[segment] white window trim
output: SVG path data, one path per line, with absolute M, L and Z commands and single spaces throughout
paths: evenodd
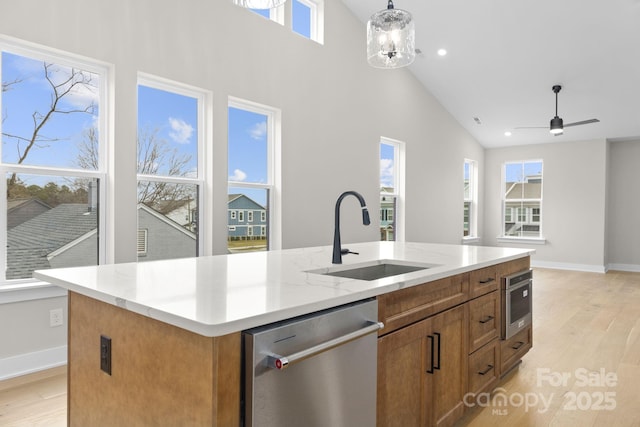
M 113 263 L 115 258 L 114 250 L 115 228 L 114 195 L 112 189 L 114 167 L 111 159 L 113 152 L 113 92 L 114 66 L 106 62 L 6 36 L 0 34 L 0 50 L 14 54 L 71 67 L 79 68 L 100 75 L 99 98 L 100 100 L 98 130 L 100 136 L 99 147 L 99 171 L 71 170 L 62 168 L 19 165 L 0 165 L 0 174 L 4 175 L 8 172 L 28 173 L 32 174 L 76 176 L 100 179 L 99 191 L 98 232 L 102 237 L 98 243 L 98 264 Z M 42 281 L 31 279 L 6 281 L 4 275 L 0 280 L 0 303 L 32 300 L 67 295 L 66 291 Z M 7 221 L 7 213 L 5 209 L 0 209 L 0 228 L 6 231 Z M 3 231 L 0 235 L 0 246 L 7 248 L 7 233 Z M 0 259 L 0 271 L 6 271 L 6 259 L 3 255 Z M 6 195 L 6 179 L 0 181 L 0 192 Z M 0 112 L 2 108 L 0 95 Z M 112 230 L 108 235 L 107 230 Z
M 138 72 L 137 87 L 141 85 L 197 99 L 197 123 L 198 129 L 197 168 L 198 172 L 196 178 L 137 174 L 137 181 L 154 181 L 194 185 L 198 187 L 197 199 L 198 197 L 197 252 L 200 256 L 212 254 L 213 241 L 211 225 L 213 221 L 213 211 L 207 207 L 211 204 L 208 201 L 213 199 L 213 172 L 209 162 L 205 160 L 209 158 L 209 150 L 205 141 L 212 141 L 212 121 L 211 116 L 213 97 L 211 91 L 142 72 Z
M 390 194 L 396 198 L 396 211 L 394 215 L 394 221 L 395 227 L 394 231 L 395 241 L 400 242 L 405 241 L 405 193 L 406 171 L 406 142 L 382 136 L 379 144 L 384 144 L 392 146 L 394 150 L 394 193 Z M 380 149 L 378 145 L 378 150 Z
M 478 177 L 479 173 L 478 168 L 478 162 L 471 159 L 464 159 L 464 165 L 468 164 L 469 164 L 469 181 L 470 185 L 469 192 L 470 198 L 463 198 L 464 202 L 470 202 L 469 223 L 469 236 L 463 236 L 463 242 L 475 242 L 479 240 L 478 231 Z M 463 167 L 463 180 L 464 178 L 464 166 Z
M 310 12 L 310 35 L 309 39 L 314 41 L 320 44 L 324 44 L 324 0 L 295 0 L 309 8 Z M 293 3 L 292 1 L 288 12 L 291 14 L 291 22 L 293 22 Z M 293 24 L 290 25 L 293 32 Z
M 542 213 L 540 215 L 540 219 L 537 223 L 540 228 L 539 237 L 521 236 L 505 236 L 506 204 L 506 190 L 505 186 L 506 180 L 506 173 L 507 165 L 513 164 L 520 165 L 527 163 L 541 163 L 542 167 L 541 173 L 543 182 L 539 199 L 511 199 L 510 201 L 523 203 L 530 202 L 539 202 L 539 206 L 541 213 L 543 209 L 544 189 L 544 163 L 543 159 L 528 159 L 530 160 L 508 161 L 504 162 L 502 166 L 501 177 L 501 200 L 502 206 L 501 211 L 502 215 L 501 220 L 501 235 L 496 238 L 499 243 L 511 243 L 518 242 L 526 244 L 546 244 L 546 239 L 543 233 L 543 228 Z M 511 219 L 518 223 L 518 209 L 511 210 Z
M 282 115 L 281 110 L 276 108 L 234 97 L 229 97 L 228 103 L 228 107 L 240 109 L 249 111 L 267 116 L 267 159 L 268 163 L 267 172 L 267 183 L 250 183 L 239 181 L 228 181 L 228 187 L 255 188 L 268 190 L 268 198 L 269 214 L 267 218 L 268 222 L 268 246 L 270 250 L 276 250 L 281 249 L 282 245 L 281 234 L 282 236 L 281 187 L 281 120 Z

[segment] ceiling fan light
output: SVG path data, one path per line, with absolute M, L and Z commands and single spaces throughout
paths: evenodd
M 411 14 L 403 10 L 394 8 L 393 1 L 389 0 L 387 8 L 372 15 L 367 24 L 367 58 L 370 65 L 374 67 L 387 69 L 398 68 L 410 65 L 415 59 L 415 25 Z
M 562 134 L 563 132 L 563 122 L 562 118 L 556 116 L 550 120 L 550 132 L 555 135 Z
M 275 8 L 285 3 L 287 0 L 233 0 L 233 3 L 239 6 L 251 9 L 270 9 Z

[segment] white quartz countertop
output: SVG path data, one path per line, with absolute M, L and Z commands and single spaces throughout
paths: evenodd
M 219 336 L 360 300 L 472 270 L 527 256 L 534 251 L 526 249 L 416 243 L 381 242 L 342 245 L 359 254 L 344 255 L 342 265 L 332 265 L 332 246 L 157 261 L 35 271 L 34 277 L 78 293 L 205 336 Z M 308 270 L 325 271 L 375 263 L 379 260 L 390 260 L 435 265 L 428 269 L 370 281 L 358 280 L 312 273 Z

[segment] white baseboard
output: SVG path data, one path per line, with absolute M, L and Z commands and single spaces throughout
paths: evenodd
M 608 265 L 608 269 L 611 270 L 623 271 L 628 272 L 640 272 L 640 265 L 636 264 L 624 264 L 612 263 Z
M 2 359 L 0 359 L 0 381 L 3 380 L 63 365 L 67 363 L 67 345 L 56 347 L 35 352 L 23 354 Z
M 607 273 L 607 268 L 603 265 L 576 264 L 556 262 L 542 261 L 531 259 L 531 266 L 534 267 L 567 270 L 588 272 L 603 273 Z

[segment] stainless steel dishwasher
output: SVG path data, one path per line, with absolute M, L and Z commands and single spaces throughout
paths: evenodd
M 313 427 L 357 427 L 376 426 L 377 331 L 384 326 L 377 321 L 377 300 L 367 300 L 268 325 L 243 332 L 245 365 L 244 412 L 244 426 Z

